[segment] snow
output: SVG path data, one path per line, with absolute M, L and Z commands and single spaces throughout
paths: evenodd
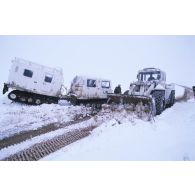
M 61 101 L 58 105 L 52 104 L 44 104 L 40 106 L 30 106 L 17 103 L 12 103 L 6 98 L 4 98 L 0 100 L 0 106 L 1 110 L 0 115 L 0 140 L 4 138 L 20 132 L 22 131 L 35 130 L 40 127 L 53 123 L 65 123 L 65 122 L 74 120 L 75 115 L 82 114 L 82 115 L 86 115 L 90 112 L 89 108 L 88 108 L 80 106 L 73 107 L 75 106 L 71 106 L 66 102 Z
M 177 99 L 181 98 L 184 94 L 185 90 L 183 87 L 176 85 L 175 86 L 175 95 L 176 99 Z
M 108 122 L 103 124 L 94 131 L 93 131 L 92 135 L 78 142 L 72 144 L 46 157 L 41 160 L 195 160 L 195 120 L 195 101 L 192 100 L 185 103 L 176 103 L 173 108 L 168 109 L 161 115 L 156 117 L 154 122 L 147 122 L 136 118 L 134 121 L 125 121 L 120 126 L 114 118 Z
M 82 122 L 78 124 L 72 125 L 67 128 L 62 128 L 55 131 L 53 131 L 49 133 L 38 136 L 35 137 L 20 143 L 15 145 L 10 146 L 1 150 L 0 151 L 0 160 L 5 158 L 16 153 L 26 149 L 34 145 L 35 144 L 46 141 L 55 137 L 71 131 L 76 129 L 83 128 L 94 125 L 94 123 L 95 123 L 93 119 L 91 119 L 86 122 Z
M 45 157 L 41 160 L 195 160 L 195 112 L 195 101 L 192 99 L 187 102 L 176 103 L 173 107 L 165 110 L 160 116 L 154 117 L 154 120 L 148 121 L 144 115 L 141 120 L 135 113 L 127 113 L 120 105 L 117 110 L 111 112 L 105 109 L 89 120 L 38 136 L 20 143 L 0 150 L 0 159 L 6 158 L 10 155 L 28 148 L 35 144 L 65 133 L 72 130 L 90 126 L 98 124 L 100 126 L 93 130 L 91 135 L 59 150 Z M 74 117 L 78 115 L 87 115 L 91 112 L 90 108 L 79 106 L 71 106 L 65 101 L 61 101 L 58 105 L 52 104 L 48 105 L 44 104 L 40 106 L 29 106 L 16 103 L 12 103 L 5 97 L 0 100 L 0 140 L 22 131 L 35 130 L 38 128 L 51 123 L 63 123 L 74 120 Z M 176 97 L 180 98 L 184 93 L 184 89 L 176 85 Z

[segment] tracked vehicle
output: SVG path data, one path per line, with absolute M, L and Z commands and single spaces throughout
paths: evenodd
M 63 76 L 62 69 L 52 68 L 45 66 L 29 61 L 18 58 L 16 58 L 12 61 L 12 65 L 10 69 L 8 81 L 4 83 L 3 94 L 11 90 L 8 95 L 9 99 L 14 101 L 23 103 L 39 105 L 43 103 L 57 103 L 61 96 L 61 90 L 63 87 Z
M 158 115 L 161 114 L 166 107 L 170 107 L 174 104 L 175 100 L 175 88 L 174 84 L 167 84 L 166 81 L 166 73 L 163 71 L 159 69 L 153 68 L 146 68 L 144 69 L 139 71 L 137 75 L 137 81 L 130 84 L 129 90 L 128 90 L 122 95 L 113 95 L 115 94 L 108 95 L 108 103 L 115 103 L 120 104 L 118 103 L 127 104 L 132 104 L 135 108 L 138 104 L 139 105 L 141 106 L 143 110 L 146 110 L 150 112 L 154 115 Z
M 104 79 L 87 76 L 76 76 L 73 80 L 71 84 L 69 92 L 68 92 L 67 96 L 64 97 L 64 99 L 68 100 L 74 105 L 83 104 L 87 105 L 85 104 L 93 105 L 97 107 L 101 107 L 102 104 L 107 103 L 108 98 L 108 94 L 112 94 L 113 93 L 111 87 L 111 81 L 107 79 Z
M 107 79 L 103 79 L 86 76 L 76 76 L 72 82 L 69 90 L 66 89 L 63 84 L 64 82 L 62 70 L 61 68 L 58 69 L 45 66 L 29 61 L 18 58 L 16 58 L 12 61 L 12 65 L 10 69 L 8 81 L 4 83 L 3 94 L 7 93 L 9 90 L 8 98 L 13 101 L 27 104 L 38 105 L 45 103 L 58 103 L 59 100 L 66 100 L 70 101 L 74 105 L 85 104 L 94 105 L 100 107 L 102 104 L 107 102 L 108 98 L 107 94 L 112 93 L 111 85 L 111 81 Z

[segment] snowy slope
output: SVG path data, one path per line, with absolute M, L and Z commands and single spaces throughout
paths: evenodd
M 125 122 L 119 125 L 114 119 L 105 124 L 105 123 L 94 131 L 92 135 L 78 142 L 72 144 L 44 158 L 43 160 L 195 160 L 195 109 L 195 102 L 192 100 L 185 103 L 176 103 L 174 107 L 166 110 L 163 114 L 155 118 L 155 122 L 147 122 L 137 119 L 131 122 Z
M 11 103 L 7 98 L 3 98 L 1 99 L 0 100 L 0 110 L 1 108 L 0 117 L 0 140 L 4 138 L 23 131 L 34 130 L 45 125 L 55 123 L 59 123 L 57 124 L 63 123 L 74 120 L 74 117 L 79 114 L 86 115 L 90 112 L 90 109 L 85 107 L 79 106 L 70 106 L 67 102 L 63 102 L 63 101 L 59 104 L 58 105 L 52 104 L 44 104 L 40 106 L 30 106 L 18 103 Z
M 36 144 L 75 129 L 92 125 L 102 125 L 92 131 L 91 135 L 64 148 L 44 158 L 43 160 L 195 160 L 195 153 L 193 149 L 195 146 L 195 135 L 194 131 L 195 127 L 195 103 L 193 99 L 187 102 L 176 103 L 173 107 L 164 111 L 162 115 L 155 117 L 153 121 L 148 122 L 146 118 L 139 119 L 135 113 L 128 113 L 119 107 L 118 111 L 101 112 L 87 121 L 73 125 L 64 128 L 60 128 L 54 131 L 34 137 L 17 144 L 9 146 L 0 150 L 0 160 L 17 152 L 24 150 Z M 72 106 L 65 102 L 61 102 L 57 105 L 53 104 L 50 105 L 44 104 L 40 106 L 29 106 L 16 103 L 12 103 L 6 97 L 0 100 L 0 140 L 18 133 L 31 130 L 35 131 L 40 127 L 53 123 L 62 124 L 70 121 L 74 121 L 76 116 L 83 116 L 90 115 L 92 109 L 82 106 Z M 176 88 L 176 97 L 181 98 L 184 93 L 184 89 L 178 86 Z

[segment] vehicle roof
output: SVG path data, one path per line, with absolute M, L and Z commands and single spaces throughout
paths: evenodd
M 52 67 L 43 65 L 30 61 L 26 60 L 21 58 L 15 57 L 12 61 L 13 64 L 30 66 L 32 65 L 33 66 L 47 68 L 52 70 L 56 70 L 62 72 L 62 68 L 58 67 Z
M 79 77 L 77 78 L 80 78 L 84 80 L 91 79 L 105 81 L 110 81 L 112 80 L 101 78 L 100 78 L 88 75 L 77 75 L 73 78 Z
M 165 75 L 165 72 L 157 68 L 151 67 L 149 68 L 145 68 L 139 71 L 138 73 L 145 72 L 155 72 L 159 71 L 164 73 Z

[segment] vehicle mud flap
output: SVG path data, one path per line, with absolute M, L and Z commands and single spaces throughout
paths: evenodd
M 8 90 L 9 89 L 7 85 L 7 84 L 4 83 L 3 92 L 4 95 Z
M 75 106 L 78 104 L 77 98 L 75 96 L 71 96 L 70 101 L 71 104 Z

